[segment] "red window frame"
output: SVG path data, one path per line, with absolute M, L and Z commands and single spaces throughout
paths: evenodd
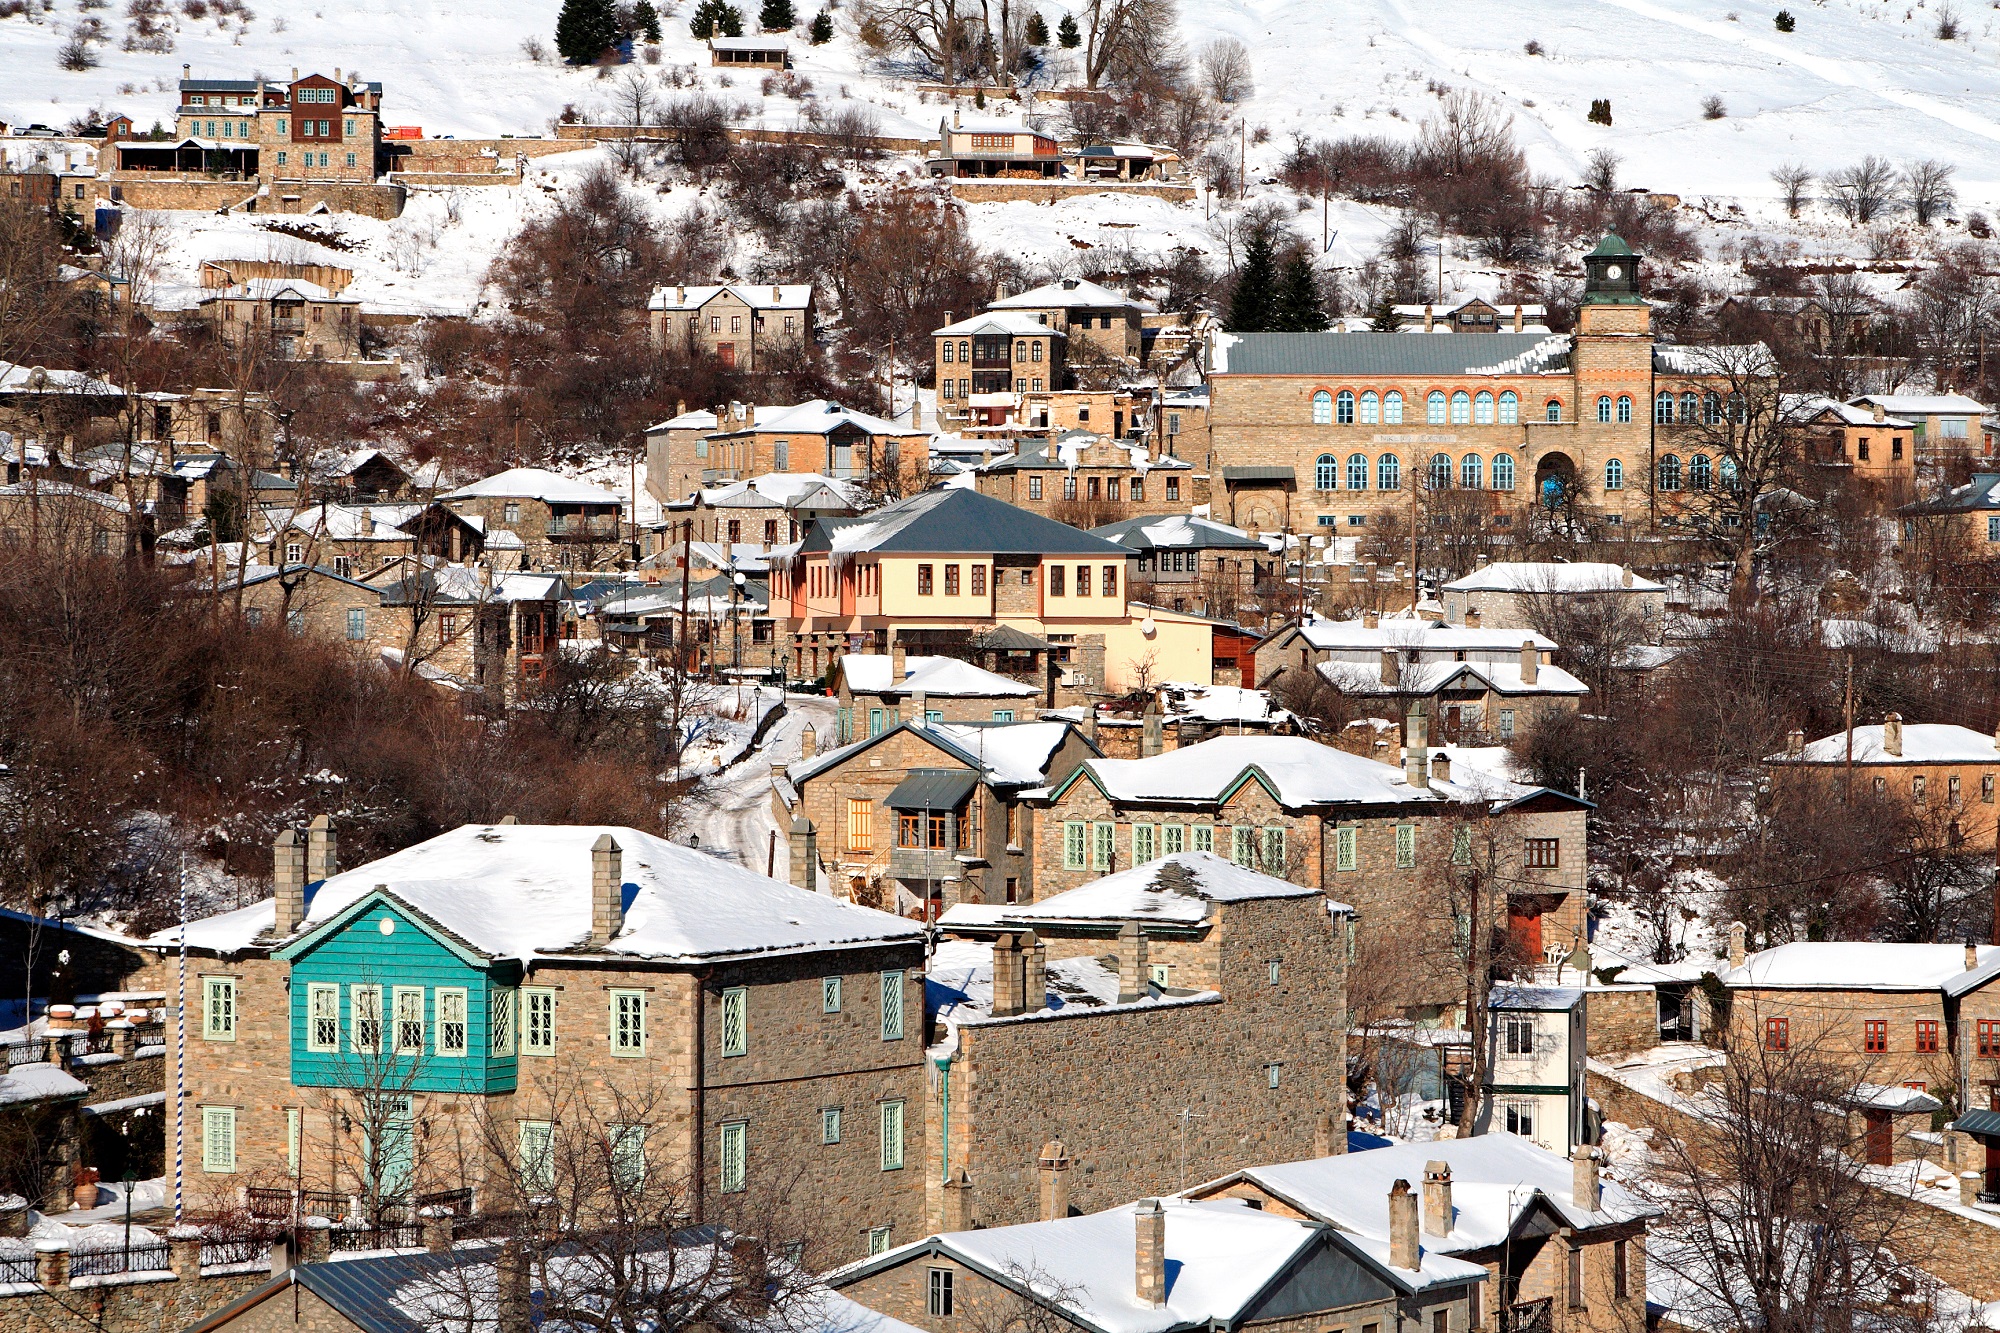
M 1915 1048 L 1918 1053 L 1937 1053 L 1939 1049 L 1938 1020 L 1915 1020 Z
M 2000 1020 L 1980 1019 L 1977 1023 L 1977 1055 L 1981 1058 L 1989 1058 L 2000 1057 Z
M 1768 1017 L 1765 1022 L 1765 1047 L 1766 1051 L 1781 1052 L 1789 1050 L 1789 1022 L 1787 1017 Z
M 1887 1033 L 1888 1023 L 1884 1019 L 1864 1019 L 1864 1052 L 1872 1054 L 1886 1054 L 1888 1047 Z

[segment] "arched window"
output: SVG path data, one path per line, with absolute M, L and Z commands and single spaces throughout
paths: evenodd
M 1428 472 L 1428 485 L 1431 490 L 1450 488 L 1452 476 L 1452 461 L 1447 454 L 1439 453 L 1434 455 L 1430 461 Z
M 1656 396 L 1654 414 L 1654 423 L 1661 425 L 1671 425 L 1674 420 L 1674 397 L 1671 392 L 1663 391 Z
M 1733 391 L 1729 398 L 1729 420 L 1735 423 L 1741 423 L 1746 420 L 1747 412 L 1747 405 L 1743 394 L 1739 391 Z
M 1604 487 L 1607 491 L 1614 490 L 1622 490 L 1624 481 L 1624 470 L 1621 460 L 1614 458 L 1606 461 L 1604 476 Z
M 1607 395 L 1602 395 L 1597 398 L 1596 407 L 1597 422 L 1602 423 L 1612 422 L 1613 399 Z
M 1513 391 L 1506 391 L 1499 396 L 1499 420 L 1501 424 L 1518 424 L 1519 398 Z
M 1559 423 L 1562 419 L 1561 400 L 1551 399 L 1547 403 L 1545 409 L 1545 420 L 1550 423 Z
M 1447 424 L 1447 401 L 1445 393 L 1439 389 L 1429 392 L 1426 402 L 1428 424 Z
M 1399 391 L 1390 391 L 1383 398 L 1383 423 L 1388 424 L 1401 424 L 1404 419 L 1404 397 Z
M 1717 469 L 1721 485 L 1733 492 L 1740 490 L 1740 480 L 1736 460 L 1726 456 L 1719 461 Z
M 1378 396 L 1374 390 L 1362 392 L 1359 402 L 1359 419 L 1362 424 L 1376 424 L 1380 419 L 1380 408 Z
M 1469 394 L 1461 390 L 1453 393 L 1450 402 L 1450 419 L 1452 424 L 1469 424 L 1471 419 L 1471 402 Z
M 1321 491 L 1331 491 L 1337 489 L 1338 480 L 1337 476 L 1338 466 L 1336 457 L 1331 454 L 1322 454 L 1316 459 L 1315 472 L 1315 489 Z
M 948 339 L 942 342 L 941 347 L 942 354 L 941 358 L 944 363 L 951 363 L 954 359 L 954 343 Z
M 1619 424 L 1629 424 L 1633 418 L 1633 401 L 1631 397 L 1626 395 L 1621 395 L 1617 398 L 1616 407 L 1616 418 Z
M 1692 424 L 1696 421 L 1698 397 L 1692 390 L 1681 393 L 1679 404 L 1679 424 Z
M 1687 482 L 1690 489 L 1697 491 L 1706 491 L 1710 489 L 1713 481 L 1713 472 L 1710 458 L 1705 454 L 1697 453 L 1688 460 L 1687 473 Z
M 1515 487 L 1515 462 L 1509 453 L 1501 453 L 1494 456 L 1491 472 L 1492 489 L 1512 491 Z
M 1354 424 L 1355 395 L 1349 390 L 1341 390 L 1337 396 L 1336 403 L 1336 420 L 1338 424 L 1349 425 Z
M 1354 491 L 1368 490 L 1369 470 L 1369 461 L 1366 455 L 1357 453 L 1350 456 L 1347 463 L 1347 476 L 1346 481 L 1347 489 Z
M 969 340 L 961 340 L 958 345 L 958 361 L 962 363 L 971 361 L 970 352 L 970 344 Z
M 1702 404 L 1702 419 L 1704 424 L 1713 426 L 1720 423 L 1722 419 L 1722 402 L 1720 396 L 1712 390 L 1703 395 Z
M 1494 420 L 1494 396 L 1489 392 L 1481 391 L 1474 398 L 1474 424 L 1492 424 Z
M 1379 457 L 1377 464 L 1377 490 L 1391 491 L 1400 489 L 1400 464 L 1397 455 L 1385 454 Z
M 1312 400 L 1312 423 L 1316 425 L 1330 424 L 1332 420 L 1332 398 L 1329 392 L 1322 390 L 1314 393 Z
M 1459 483 L 1462 488 L 1474 490 L 1483 488 L 1483 459 L 1478 454 L 1467 454 L 1462 458 L 1460 466 Z
M 1659 459 L 1657 489 L 1667 492 L 1678 492 L 1681 487 L 1681 464 L 1678 456 L 1670 453 Z

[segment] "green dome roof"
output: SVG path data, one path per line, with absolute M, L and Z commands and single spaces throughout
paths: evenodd
M 1621 238 L 1614 234 L 1607 233 L 1591 253 L 1592 257 L 1603 256 L 1631 256 L 1634 252 Z

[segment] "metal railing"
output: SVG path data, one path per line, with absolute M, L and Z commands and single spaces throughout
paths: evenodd
M 258 1237 L 251 1236 L 203 1241 L 200 1254 L 200 1265 L 205 1268 L 265 1261 L 268 1257 L 271 1242 Z
M 144 1272 L 169 1271 L 171 1267 L 168 1243 L 161 1241 L 114 1249 L 74 1250 L 70 1253 L 69 1272 L 72 1278 L 87 1276 L 110 1276 Z
M 25 1284 L 37 1284 L 39 1280 L 37 1258 L 34 1253 L 22 1255 L 0 1255 L 0 1285 Z
M 9 1042 L 4 1046 L 6 1067 L 10 1069 L 19 1065 L 43 1062 L 45 1055 L 43 1043 L 39 1040 Z
M 321 1216 L 337 1220 L 346 1216 L 350 1206 L 350 1197 L 333 1191 L 317 1190 L 292 1190 L 270 1187 L 249 1187 L 246 1192 L 246 1202 L 251 1216 L 264 1220 L 288 1220 L 303 1216 Z
M 419 1248 L 422 1244 L 422 1228 L 415 1224 L 353 1228 L 338 1227 L 328 1232 L 331 1250 L 337 1252 L 366 1250 Z

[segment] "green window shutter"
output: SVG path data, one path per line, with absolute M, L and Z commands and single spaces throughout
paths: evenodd
M 905 973 L 899 970 L 881 972 L 881 1010 L 880 1029 L 882 1041 L 902 1040 L 904 1034 L 904 989 Z
M 881 1141 L 880 1146 L 880 1164 L 883 1171 L 900 1170 L 904 1165 L 904 1117 L 905 1103 L 901 1100 L 881 1102 L 880 1111 Z
M 732 987 L 724 990 L 722 996 L 722 1056 L 727 1057 L 747 1055 L 747 987 Z
M 742 1192 L 746 1189 L 747 1166 L 747 1125 L 743 1123 L 732 1123 L 721 1126 L 721 1158 L 720 1165 L 721 1187 L 724 1193 Z
M 1336 840 L 1336 870 L 1341 871 L 1353 871 L 1357 869 L 1358 861 L 1356 842 L 1356 830 L 1350 826 L 1337 829 Z
M 1085 824 L 1079 821 L 1069 821 L 1064 824 L 1064 869 L 1069 870 L 1081 870 L 1085 868 Z
M 202 1112 L 203 1154 L 203 1170 L 212 1173 L 233 1173 L 236 1168 L 236 1110 L 232 1107 L 203 1107 Z
M 1396 863 L 1398 868 L 1408 869 L 1415 867 L 1415 840 L 1416 830 L 1414 825 L 1404 824 L 1396 826 Z

